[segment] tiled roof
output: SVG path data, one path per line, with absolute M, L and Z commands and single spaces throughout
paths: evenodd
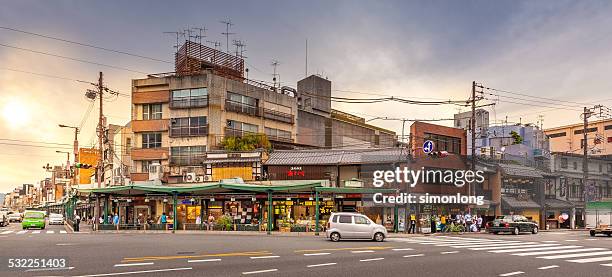
M 305 151 L 283 150 L 274 151 L 269 156 L 266 165 L 331 165 L 356 164 L 392 163 L 407 159 L 408 150 L 402 150 L 398 148 L 387 148 L 383 149 L 369 149 L 347 150 L 309 150 Z
M 539 204 L 530 199 L 528 200 L 519 200 L 514 197 L 508 196 L 502 196 L 502 202 L 511 207 L 512 208 L 524 209 L 527 208 L 537 208 L 537 209 L 541 208 Z
M 502 170 L 504 174 L 511 176 L 520 177 L 527 177 L 542 178 L 543 176 L 543 172 L 534 168 L 520 165 L 510 164 L 505 164 L 502 163 L 498 164 Z
M 558 199 L 545 199 L 545 205 L 546 207 L 559 209 L 566 208 L 571 208 L 574 206 L 571 202 L 565 201 Z

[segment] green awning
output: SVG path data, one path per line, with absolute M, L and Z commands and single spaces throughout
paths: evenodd
M 590 202 L 586 203 L 586 209 L 597 210 L 612 210 L 612 201 L 602 201 L 600 202 Z
M 315 189 L 320 192 L 337 193 L 364 193 L 368 194 L 375 193 L 394 193 L 398 191 L 396 189 L 374 188 L 363 188 L 341 187 L 319 187 Z

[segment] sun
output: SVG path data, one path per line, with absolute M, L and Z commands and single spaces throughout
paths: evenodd
M 2 114 L 3 118 L 7 125 L 13 128 L 17 128 L 24 127 L 30 120 L 30 110 L 25 103 L 17 99 L 11 99 L 5 103 L 2 110 Z

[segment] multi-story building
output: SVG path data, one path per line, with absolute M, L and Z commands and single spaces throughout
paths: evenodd
M 364 118 L 337 110 L 331 108 L 331 81 L 316 75 L 312 75 L 299 81 L 297 85 L 298 105 L 299 110 L 298 115 L 297 130 L 299 135 L 297 141 L 300 145 L 305 145 L 326 148 L 353 148 L 357 149 L 368 148 L 380 148 L 395 147 L 397 143 L 397 138 L 395 132 L 368 124 Z
M 543 132 L 549 137 L 550 143 L 550 151 L 555 152 L 572 153 L 581 154 L 583 151 L 584 139 L 583 135 L 584 129 L 584 124 L 574 124 L 547 129 Z M 606 120 L 601 120 L 589 122 L 587 129 L 588 140 L 587 147 L 590 155 L 612 155 L 612 119 L 604 119 Z
M 105 167 L 104 182 L 105 186 L 113 186 L 129 184 L 130 180 L 130 173 L 132 168 L 133 168 L 130 154 L 132 146 L 133 134 L 131 130 L 131 122 L 124 126 L 110 125 L 118 127 L 109 128 L 109 139 L 105 153 Z
M 187 40 L 177 54 L 176 73 L 150 75 L 145 79 L 137 79 L 132 81 L 132 130 L 134 134 L 132 142 L 131 157 L 133 165 L 131 181 L 149 180 L 149 167 L 160 164 L 163 171 L 162 182 L 183 182 L 187 173 L 193 173 L 207 180 L 220 180 L 229 176 L 227 172 L 235 172 L 245 168 L 255 170 L 261 167 L 261 160 L 253 162 L 253 157 L 229 157 L 221 163 L 205 163 L 209 156 L 222 149 L 222 142 L 225 137 L 238 137 L 248 134 L 266 134 L 271 143 L 295 143 L 297 130 L 296 126 L 297 102 L 293 96 L 266 85 L 245 79 L 243 75 L 244 61 L 240 58 Z M 236 177 L 251 178 L 245 174 Z
M 489 112 L 484 109 L 475 109 L 476 127 L 476 133 L 479 135 L 486 135 L 489 124 Z M 471 111 L 459 113 L 454 115 L 454 127 L 470 131 L 470 129 L 472 115 Z

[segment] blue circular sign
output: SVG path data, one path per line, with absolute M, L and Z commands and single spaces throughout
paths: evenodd
M 426 140 L 423 145 L 423 151 L 426 155 L 427 154 L 431 153 L 434 149 L 434 145 L 433 141 L 429 140 Z

